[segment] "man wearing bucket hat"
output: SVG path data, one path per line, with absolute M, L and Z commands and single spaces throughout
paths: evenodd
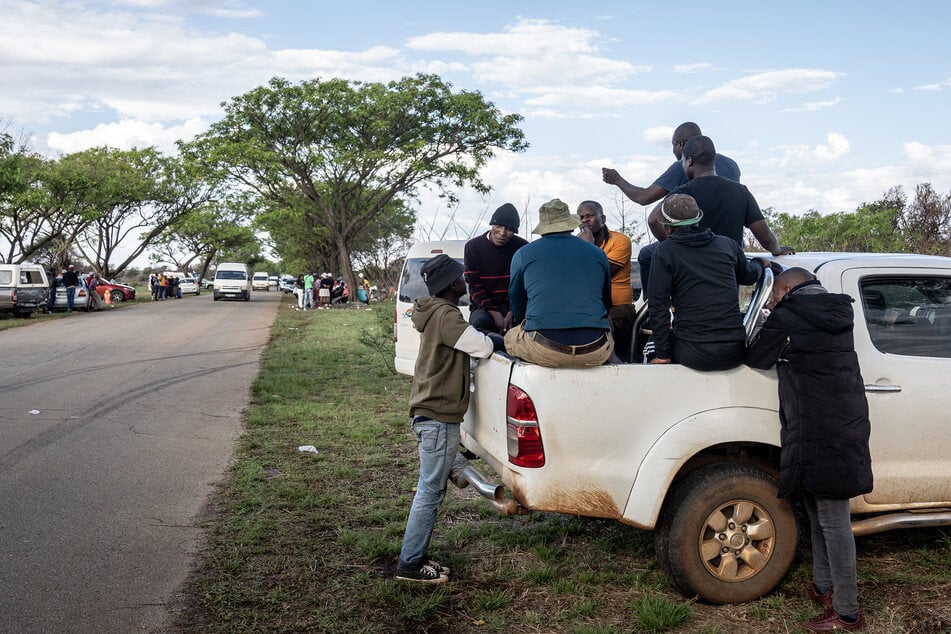
M 659 209 L 660 221 L 671 230 L 670 237 L 659 244 L 654 256 L 647 292 L 650 322 L 653 328 L 654 358 L 650 363 L 677 363 L 699 370 L 725 370 L 742 364 L 745 354 L 745 332 L 737 300 L 739 284 L 754 284 L 762 275 L 765 264 L 761 259 L 748 260 L 737 242 L 698 225 L 703 215 L 694 198 L 683 194 L 672 194 L 666 198 Z
M 483 334 L 468 324 L 457 306 L 458 300 L 467 293 L 463 265 L 446 254 L 440 254 L 424 262 L 421 273 L 431 296 L 419 298 L 414 303 L 412 321 L 421 336 L 409 404 L 413 432 L 417 439 L 420 463 L 419 478 L 407 523 L 395 577 L 401 580 L 432 584 L 443 583 L 448 580 L 449 570 L 429 558 L 428 551 L 438 508 L 445 495 L 448 477 L 460 440 L 459 426 L 468 407 L 470 355 L 485 358 L 504 348 L 501 336 Z
M 579 227 L 580 221 L 561 200 L 554 199 L 540 206 L 538 224 L 532 232 L 543 237 L 523 247 L 513 255 L 509 291 L 514 327 L 505 334 L 505 345 L 508 353 L 529 362 L 548 367 L 588 367 L 604 364 L 611 356 L 614 346 L 608 319 L 608 312 L 612 304 L 610 267 L 606 255 L 600 248 L 573 235 L 573 231 Z
M 490 220 L 490 230 L 468 241 L 464 249 L 465 278 L 468 285 L 470 301 L 470 312 L 469 323 L 480 330 L 497 332 L 503 334 L 512 326 L 512 317 L 508 296 L 511 260 L 517 250 L 526 245 L 527 241 L 517 235 L 520 224 L 518 210 L 510 203 L 505 203 L 494 212 Z

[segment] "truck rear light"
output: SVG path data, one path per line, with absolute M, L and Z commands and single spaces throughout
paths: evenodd
M 507 446 L 510 463 L 517 466 L 535 468 L 544 466 L 545 458 L 543 446 L 534 403 L 525 391 L 513 385 L 509 385 L 507 393 Z

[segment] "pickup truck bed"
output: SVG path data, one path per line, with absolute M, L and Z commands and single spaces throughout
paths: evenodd
M 547 369 L 497 354 L 473 364 L 470 408 L 462 427 L 462 444 L 491 468 L 523 509 L 611 518 L 655 532 L 658 561 L 679 590 L 717 604 L 749 600 L 769 592 L 788 571 L 798 543 L 797 517 L 789 502 L 776 496 L 780 431 L 775 370 L 761 371 L 744 366 L 723 372 L 698 372 L 679 365 L 607 365 L 589 369 Z M 802 254 L 775 258 L 783 266 L 801 266 L 815 272 L 826 289 L 855 297 L 855 339 L 870 407 L 875 490 L 851 502 L 856 535 L 918 525 L 951 525 L 951 439 L 944 420 L 951 401 L 944 382 L 951 373 L 951 259 L 925 256 L 874 254 Z M 768 289 L 762 287 L 752 299 L 747 328 L 751 334 Z

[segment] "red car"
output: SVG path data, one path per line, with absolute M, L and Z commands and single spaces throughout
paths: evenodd
M 134 300 L 136 292 L 134 287 L 112 281 L 100 280 L 97 286 L 96 291 L 105 299 L 106 295 L 108 294 L 112 303 Z

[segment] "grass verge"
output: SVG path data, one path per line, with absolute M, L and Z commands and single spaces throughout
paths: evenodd
M 206 545 L 185 588 L 185 604 L 176 625 L 188 632 L 560 632 L 583 633 L 646 632 L 798 632 L 798 622 L 818 613 L 802 594 L 810 571 L 805 553 L 782 586 L 766 598 L 744 605 L 712 606 L 691 602 L 670 589 L 654 562 L 652 534 L 612 521 L 537 513 L 524 520 L 498 517 L 475 493 L 450 487 L 437 523 L 431 554 L 453 570 L 451 583 L 438 587 L 418 587 L 396 582 L 392 577 L 418 468 L 406 407 L 411 379 L 391 373 L 378 348 L 358 343 L 393 313 L 391 304 L 369 311 L 360 308 L 299 312 L 282 307 L 252 390 L 253 401 L 233 465 L 210 506 Z M 859 539 L 860 592 L 870 632 L 942 632 L 951 628 L 951 537 L 942 530 L 916 530 Z M 299 452 L 300 445 L 315 445 L 318 454 Z

